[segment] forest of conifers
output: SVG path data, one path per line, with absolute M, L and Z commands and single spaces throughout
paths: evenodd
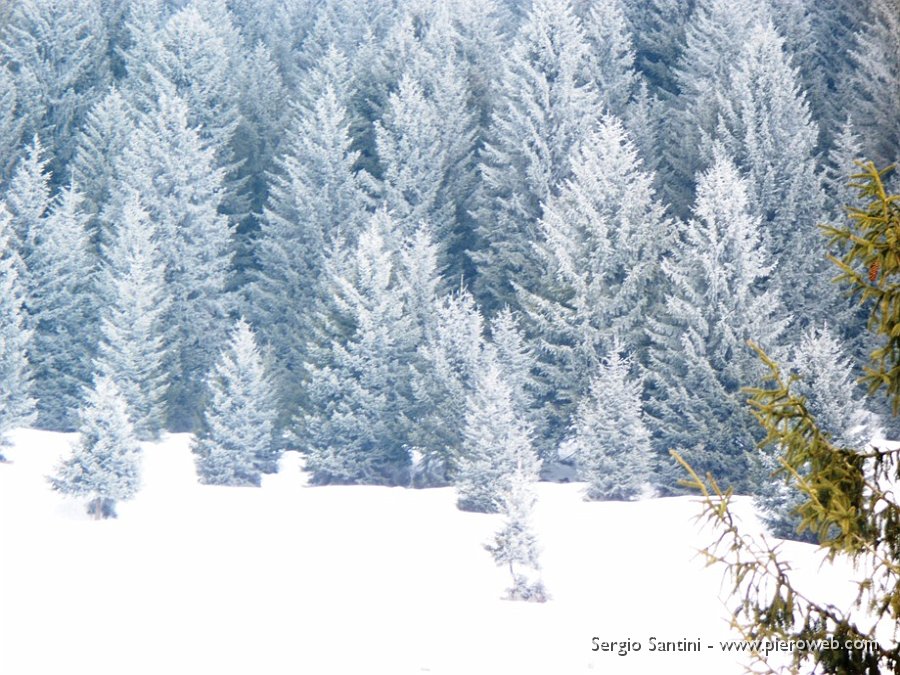
M 571 463 L 596 499 L 635 499 L 651 484 L 662 495 L 677 489 L 670 448 L 741 491 L 757 492 L 773 459 L 755 448 L 761 436 L 740 387 L 757 384 L 763 368 L 746 341 L 754 340 L 798 376 L 823 427 L 848 445 L 867 440 L 884 422 L 854 394 L 854 380 L 870 345 L 856 305 L 837 288 L 821 223 L 843 223 L 857 196 L 848 183 L 857 159 L 885 166 L 900 157 L 900 1 L 772 0 L 17 0 L 0 6 L 0 435 L 19 425 L 71 432 L 120 399 L 139 439 L 152 440 L 164 431 L 194 431 L 201 470 L 211 482 L 254 483 L 285 448 L 301 450 L 316 483 L 461 485 L 460 506 L 491 511 L 491 487 L 511 472 Z M 250 463 L 239 467 L 219 456 L 228 443 L 250 451 Z

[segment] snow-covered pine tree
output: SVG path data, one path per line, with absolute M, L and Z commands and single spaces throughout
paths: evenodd
M 17 165 L 5 195 L 6 205 L 12 217 L 11 226 L 11 245 L 15 247 L 21 259 L 19 268 L 20 282 L 28 288 L 27 260 L 41 231 L 43 220 L 51 204 L 50 191 L 50 176 L 48 172 L 44 149 L 39 137 L 35 136 L 32 142 Z
M 798 70 L 791 64 L 784 40 L 769 21 L 752 30 L 730 75 L 727 108 L 724 112 L 726 130 L 721 134 L 739 167 L 747 176 L 751 206 L 762 220 L 764 239 L 779 266 L 777 277 L 784 304 L 799 326 L 835 318 L 847 305 L 832 282 L 832 268 L 825 255 L 825 241 L 817 227 L 825 216 L 825 202 L 817 163 L 818 127 L 811 118 L 807 101 L 800 87 Z
M 249 324 L 242 319 L 237 324 L 225 349 L 208 379 L 208 396 L 203 425 L 192 445 L 200 481 L 205 484 L 259 486 L 262 473 L 276 473 L 279 452 L 274 443 L 273 433 L 276 410 L 273 389 Z
M 296 118 L 284 142 L 285 153 L 276 163 L 278 171 L 271 179 L 268 204 L 263 213 L 257 248 L 258 275 L 248 290 L 247 314 L 257 329 L 260 341 L 272 351 L 275 361 L 274 375 L 283 419 L 295 414 L 306 403 L 308 374 L 305 369 L 310 344 L 316 341 L 317 314 L 329 290 L 324 260 L 343 241 L 352 246 L 366 222 L 369 199 L 364 189 L 364 178 L 354 169 L 359 154 L 352 151 L 348 115 L 340 99 L 345 95 L 341 68 L 347 65 L 335 52 L 322 66 L 325 72 L 315 75 L 323 80 L 321 93 L 308 106 L 298 106 Z
M 857 47 L 852 56 L 854 68 L 851 74 L 854 116 L 866 139 L 867 155 L 880 166 L 900 160 L 900 115 L 896 114 L 900 106 L 900 0 L 874 0 L 871 4 L 871 17 L 859 30 Z
M 507 591 L 507 599 L 540 602 L 546 602 L 549 596 L 540 578 L 539 549 L 532 522 L 533 509 L 536 499 L 533 486 L 534 478 L 522 467 L 516 467 L 511 477 L 509 490 L 502 498 L 502 511 L 506 517 L 503 527 L 496 533 L 493 543 L 485 547 L 492 555 L 498 566 L 508 565 L 513 584 Z
M 169 426 L 176 430 L 194 429 L 197 422 L 205 378 L 227 336 L 227 317 L 232 301 L 227 291 L 232 253 L 231 229 L 227 218 L 218 212 L 222 199 L 223 168 L 215 168 L 213 149 L 203 144 L 196 130 L 188 126 L 187 104 L 160 83 L 160 92 L 153 113 L 143 114 L 115 168 L 123 185 L 113 193 L 123 201 L 134 189 L 157 228 L 158 243 L 166 271 L 166 286 L 172 301 L 166 320 L 168 348 L 166 362 L 170 383 L 167 397 Z M 122 203 L 113 200 L 104 212 L 104 222 L 115 223 L 121 218 Z
M 824 172 L 823 183 L 828 212 L 832 222 L 843 222 L 849 207 L 864 207 L 858 196 L 858 190 L 851 187 L 851 176 L 859 173 L 859 166 L 855 163 L 862 161 L 865 155 L 861 138 L 857 131 L 851 115 L 847 117 L 836 134 L 832 147 L 827 157 L 827 164 Z
M 91 362 L 97 340 L 95 315 L 97 308 L 95 281 L 96 265 L 91 251 L 87 226 L 89 216 L 81 207 L 83 198 L 76 188 L 66 187 L 56 196 L 25 261 L 28 269 L 28 306 L 29 320 L 35 331 L 29 353 L 34 375 L 34 393 L 38 401 L 38 423 L 42 428 L 60 431 L 71 431 L 76 428 L 84 390 L 90 386 Z
M 104 376 L 97 376 L 81 414 L 80 435 L 71 457 L 61 463 L 55 475 L 48 478 L 52 487 L 59 492 L 88 498 L 87 511 L 96 519 L 116 517 L 115 507 L 117 502 L 130 499 L 137 493 L 140 483 L 140 449 L 127 413 L 127 405 L 114 381 Z
M 619 119 L 607 115 L 596 130 L 589 134 L 572 159 L 573 175 L 546 204 L 538 248 L 547 270 L 538 289 L 520 289 L 533 332 L 540 345 L 542 379 L 550 395 L 545 411 L 555 440 L 568 429 L 576 402 L 588 392 L 591 376 L 617 340 L 630 352 L 644 352 L 646 344 L 645 323 L 658 302 L 662 287 L 660 261 L 672 237 L 672 224 L 653 192 L 653 174 L 645 170 L 635 148 Z
M 438 300 L 434 309 L 434 328 L 428 338 L 419 345 L 413 373 L 412 388 L 415 406 L 410 440 L 422 455 L 418 484 L 443 485 L 452 481 L 457 471 L 463 438 L 467 398 L 484 363 L 484 320 L 468 290 L 461 289 Z
M 156 241 L 156 227 L 141 203 L 139 194 L 132 190 L 123 202 L 119 221 L 115 224 L 114 239 L 106 244 L 99 279 L 103 297 L 101 317 L 101 335 L 96 366 L 98 372 L 118 383 L 128 407 L 137 437 L 143 441 L 157 438 L 165 423 L 165 397 L 168 386 L 168 375 L 165 369 L 165 318 L 168 314 L 171 300 L 165 285 L 165 266 Z
M 11 429 L 31 424 L 35 418 L 35 402 L 31 395 L 31 373 L 27 355 L 32 332 L 25 327 L 23 306 L 24 290 L 19 284 L 18 271 L 22 265 L 17 252 L 13 244 L 12 219 L 4 204 L 0 203 L 0 460 L 3 460 L 3 447 L 7 442 L 6 435 Z
M 472 255 L 478 270 L 476 289 L 481 304 L 491 312 L 506 304 L 519 307 L 512 283 L 534 288 L 540 278 L 538 262 L 533 248 L 543 203 L 570 173 L 570 158 L 601 114 L 593 85 L 586 80 L 589 50 L 582 28 L 568 0 L 535 0 L 506 59 L 497 102 L 480 159 L 483 184 L 475 208 L 479 245 Z
M 640 80 L 634 66 L 635 56 L 630 30 L 620 0 L 602 0 L 591 3 L 583 19 L 585 36 L 590 47 L 588 58 L 589 67 L 588 80 L 594 82 L 600 104 L 607 113 L 624 119 L 629 104 L 637 92 Z
M 511 493 L 514 479 L 529 482 L 536 481 L 540 467 L 540 460 L 532 444 L 532 431 L 523 411 L 517 410 L 512 389 L 504 379 L 500 366 L 493 361 L 483 366 L 477 377 L 474 389 L 468 396 L 459 473 L 456 478 L 457 504 L 461 510 L 481 512 L 497 512 L 502 510 L 505 498 Z
M 397 274 L 395 225 L 383 208 L 371 216 L 353 251 L 339 253 L 330 263 L 329 293 L 334 307 L 325 318 L 325 327 L 312 354 L 313 362 L 308 365 L 311 379 L 309 389 L 311 402 L 307 411 L 305 434 L 309 452 L 308 467 L 316 483 L 408 484 L 410 462 L 407 412 L 412 410 L 410 365 L 415 355 L 415 327 L 405 304 L 403 288 Z
M 644 485 L 649 482 L 651 449 L 650 434 L 644 423 L 642 398 L 643 388 L 641 379 L 630 376 L 633 369 L 631 359 L 622 356 L 615 348 L 602 362 L 592 378 L 589 392 L 579 403 L 573 422 L 576 459 L 580 477 L 588 483 L 584 498 L 594 500 L 630 500 L 638 497 Z
M 684 217 L 689 212 L 693 195 L 691 189 L 695 175 L 709 165 L 709 141 L 716 138 L 723 101 L 722 92 L 729 91 L 731 74 L 753 29 L 769 15 L 768 3 L 751 0 L 698 0 L 685 28 L 684 46 L 679 55 L 674 70 L 679 94 L 670 112 L 670 130 L 665 151 L 670 174 L 666 182 L 668 197 L 675 214 Z
M 828 434 L 836 447 L 856 449 L 865 447 L 878 432 L 879 419 L 865 408 L 861 396 L 852 394 L 857 389 L 853 366 L 840 343 L 827 326 L 808 328 L 786 361 L 791 373 L 798 378 L 791 386 L 792 393 L 805 397 L 808 411 L 814 415 L 820 430 Z M 781 480 L 773 482 L 771 474 L 780 467 L 777 449 L 759 450 L 759 474 L 756 503 L 762 511 L 764 520 L 777 537 L 815 542 L 817 537 L 809 530 L 800 535 L 796 529 L 801 520 L 794 510 L 805 500 L 804 495 L 796 487 Z
M 522 316 L 508 307 L 504 307 L 490 320 L 490 342 L 487 348 L 489 352 L 488 357 L 494 359 L 500 368 L 503 379 L 509 385 L 512 395 L 515 409 L 521 412 L 531 428 L 533 441 L 543 459 L 554 458 L 555 447 L 547 443 L 546 418 L 545 411 L 538 405 L 547 393 L 546 384 L 539 379 L 540 364 L 536 350 L 525 334 Z
M 25 119 L 18 114 L 17 107 L 18 96 L 12 76 L 5 67 L 0 67 L 0 188 L 5 187 L 10 178 L 22 150 L 22 136 Z
M 681 447 L 700 472 L 712 471 L 723 484 L 732 483 L 736 489 L 747 489 L 748 456 L 758 440 L 756 427 L 739 389 L 759 377 L 759 361 L 745 343 L 749 338 L 772 349 L 777 347 L 787 319 L 776 291 L 769 285 L 773 267 L 762 239 L 760 220 L 750 210 L 747 184 L 729 158 L 718 150 L 714 166 L 699 176 L 694 216 L 682 226 L 671 257 L 662 263 L 669 290 L 665 305 L 657 316 L 648 318 L 649 339 L 647 423 L 653 434 L 654 449 L 663 460 L 662 467 L 669 469 L 668 452 Z M 676 478 L 662 469 L 656 480 L 664 491 L 675 490 Z
M 46 145 L 52 173 L 58 184 L 62 183 L 73 152 L 76 133 L 86 113 L 105 90 L 110 76 L 106 34 L 98 0 L 85 0 L 77 2 L 60 2 L 56 0 L 21 0 L 16 2 L 8 22 L 0 28 L 0 59 L 13 77 L 19 113 L 25 122 L 24 132 L 28 137 L 38 134 Z
M 84 208 L 91 216 L 91 241 L 99 251 L 104 241 L 103 223 L 99 215 L 110 200 L 116 178 L 115 168 L 121 154 L 128 143 L 134 124 L 131 111 L 125 98 L 114 86 L 107 94 L 96 103 L 88 113 L 76 140 L 76 146 L 71 166 L 72 181 L 85 196 Z

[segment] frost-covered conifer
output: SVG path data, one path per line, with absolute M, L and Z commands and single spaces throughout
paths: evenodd
M 579 402 L 573 425 L 577 464 L 581 478 L 589 483 L 584 497 L 594 500 L 628 500 L 637 498 L 650 477 L 650 457 L 651 453 L 650 434 L 643 421 L 642 402 L 643 389 L 641 380 L 630 376 L 632 363 L 614 349 L 593 375 L 589 393 Z
M 136 434 L 140 440 L 154 440 L 165 425 L 165 397 L 168 386 L 168 375 L 165 369 L 165 321 L 171 302 L 165 283 L 165 266 L 156 241 L 156 228 L 141 203 L 139 193 L 132 191 L 125 201 L 115 228 L 115 238 L 104 248 L 104 263 L 100 271 L 100 287 L 102 291 L 101 335 L 96 366 L 98 372 L 116 381 L 127 404 Z
M 760 221 L 750 210 L 747 184 L 729 158 L 719 153 L 714 165 L 699 177 L 693 217 L 681 229 L 671 257 L 662 263 L 669 290 L 663 311 L 648 320 L 648 332 L 652 341 L 649 354 L 647 422 L 653 434 L 655 451 L 667 460 L 669 448 L 682 448 L 696 469 L 713 472 L 722 482 L 745 490 L 748 470 L 747 458 L 758 440 L 756 426 L 745 404 L 741 388 L 759 377 L 759 363 L 745 342 L 751 339 L 771 350 L 777 347 L 787 319 L 776 292 L 769 286 L 773 265 L 762 239 Z M 664 491 L 674 489 L 674 478 L 664 473 L 657 477 Z
M 602 358 L 618 340 L 630 352 L 641 352 L 646 345 L 645 328 L 663 286 L 660 270 L 661 259 L 671 239 L 672 224 L 653 192 L 653 174 L 646 171 L 622 123 L 614 117 L 607 115 L 597 129 L 589 135 L 572 159 L 573 175 L 547 203 L 540 227 L 542 237 L 537 245 L 547 270 L 541 285 L 535 290 L 522 289 L 523 301 L 539 343 L 544 383 L 551 395 L 546 412 L 558 434 L 567 429 L 577 401 L 588 392 L 590 380 Z
M 590 65 L 588 78 L 593 81 L 601 104 L 606 112 L 621 118 L 625 116 L 628 105 L 636 93 L 640 81 L 634 67 L 635 55 L 632 44 L 631 35 L 620 0 L 602 0 L 591 3 L 584 19 L 584 32 L 590 48 L 588 59 Z
M 506 517 L 503 527 L 496 533 L 493 543 L 486 546 L 498 565 L 507 565 L 514 584 L 507 591 L 507 599 L 540 602 L 545 602 L 549 597 L 540 577 L 539 549 L 532 522 L 532 514 L 536 499 L 534 494 L 533 479 L 523 468 L 517 467 L 512 475 L 508 491 L 502 498 L 502 511 Z
M 395 255 L 397 243 L 394 224 L 385 210 L 374 213 L 353 251 L 342 255 L 346 263 L 332 266 L 329 290 L 333 298 L 333 307 L 326 319 L 326 330 L 312 355 L 309 409 L 305 433 L 309 451 L 308 467 L 318 483 L 408 484 L 410 459 L 407 411 L 411 410 L 411 372 L 409 366 L 415 355 L 415 327 L 405 305 L 403 288 L 398 277 Z
M 272 176 L 268 203 L 263 213 L 256 253 L 259 271 L 248 292 L 247 311 L 257 329 L 260 341 L 272 350 L 276 365 L 275 377 L 283 414 L 293 414 L 306 398 L 307 374 L 305 368 L 310 344 L 316 340 L 317 313 L 322 311 L 321 304 L 329 292 L 325 261 L 342 241 L 352 246 L 366 222 L 369 201 L 364 189 L 364 181 L 354 168 L 359 155 L 351 149 L 348 114 L 340 100 L 337 83 L 322 75 L 325 81 L 321 95 L 307 106 L 298 107 L 296 119 L 284 142 L 285 153 L 277 162 L 278 172 Z
M 116 517 L 115 507 L 117 502 L 131 499 L 140 487 L 140 449 L 127 413 L 127 405 L 115 383 L 107 377 L 97 376 L 81 414 L 80 435 L 71 457 L 61 463 L 55 475 L 49 478 L 52 487 L 59 492 L 88 498 L 88 512 L 96 519 Z
M 28 318 L 35 330 L 29 358 L 34 372 L 34 393 L 38 400 L 38 424 L 43 428 L 69 432 L 76 428 L 84 389 L 90 385 L 92 358 L 96 341 L 95 263 L 91 253 L 87 225 L 89 216 L 82 208 L 83 199 L 78 190 L 67 186 L 57 196 L 42 223 L 26 261 L 28 272 Z
M 851 56 L 855 68 L 851 71 L 854 114 L 866 140 L 867 155 L 882 166 L 900 159 L 900 117 L 896 114 L 900 105 L 900 0 L 874 0 L 871 4 L 871 18 L 859 28 L 857 47 Z
M 482 189 L 476 209 L 479 249 L 473 255 L 478 267 L 478 295 L 483 304 L 492 310 L 503 305 L 518 306 L 512 283 L 533 287 L 540 276 L 532 243 L 537 239 L 538 221 L 542 214 L 542 204 L 569 174 L 572 154 L 602 113 L 592 84 L 586 80 L 589 50 L 581 25 L 568 0 L 536 0 L 506 59 L 497 102 L 481 157 Z
M 50 176 L 48 172 L 44 149 L 39 137 L 35 136 L 31 144 L 17 165 L 5 195 L 6 205 L 12 217 L 11 226 L 11 245 L 15 246 L 22 259 L 23 266 L 19 268 L 20 283 L 27 284 L 26 262 L 40 233 L 43 219 L 51 204 L 50 193 Z
M 12 245 L 11 215 L 0 202 L 0 461 L 3 457 L 2 449 L 6 442 L 6 435 L 12 428 L 30 425 L 35 417 L 35 402 L 31 395 L 31 374 L 27 355 L 32 332 L 25 327 L 23 306 L 24 292 L 19 283 L 18 270 L 21 266 L 16 250 Z
M 504 379 L 502 370 L 495 361 L 482 367 L 473 390 L 468 397 L 464 430 L 463 453 L 456 481 L 459 508 L 466 511 L 497 512 L 503 508 L 504 500 L 512 490 L 515 476 L 524 481 L 533 481 L 537 479 L 540 461 L 532 443 L 532 431 L 523 411 L 517 410 L 512 389 Z
M 205 376 L 214 362 L 227 334 L 226 317 L 232 303 L 227 290 L 233 249 L 228 218 L 218 213 L 223 197 L 222 185 L 224 170 L 215 166 L 214 151 L 202 142 L 197 131 L 188 125 L 187 105 L 170 90 L 160 91 L 154 112 L 142 116 L 116 166 L 122 185 L 103 214 L 104 222 L 115 223 L 121 216 L 122 203 L 133 190 L 139 194 L 141 203 L 156 226 L 160 253 L 166 269 L 166 286 L 171 298 L 166 324 L 168 346 L 165 366 L 171 378 L 167 397 L 169 422 L 177 430 L 193 429 L 197 420 Z
M 416 409 L 411 430 L 413 445 L 423 454 L 420 481 L 426 484 L 446 484 L 455 477 L 462 448 L 467 398 L 473 388 L 476 377 L 485 362 L 483 318 L 470 293 L 465 288 L 436 300 L 434 310 L 434 329 L 426 340 L 418 347 L 412 382 L 412 390 Z
M 13 78 L 6 68 L 0 66 L 0 186 L 4 186 L 11 177 L 13 169 L 23 148 L 21 141 L 25 120 L 18 114 L 17 107 L 18 97 Z
M 81 0 L 77 2 L 60 2 L 56 0 L 21 0 L 16 2 L 8 22 L 0 28 L 0 58 L 13 77 L 18 109 L 25 123 L 24 134 L 39 135 L 45 144 L 55 180 L 61 183 L 74 150 L 76 133 L 86 113 L 105 90 L 110 76 L 106 34 L 99 0 Z
M 225 485 L 259 485 L 261 473 L 277 473 L 278 451 L 274 444 L 273 431 L 276 412 L 273 390 L 249 325 L 241 319 L 232 333 L 230 343 L 221 355 L 207 382 L 208 396 L 202 428 L 192 446 L 196 459 L 198 475 L 202 483 Z
M 91 238 L 98 250 L 105 237 L 99 215 L 110 199 L 115 186 L 116 174 L 116 163 L 127 144 L 134 125 L 132 113 L 124 96 L 114 87 L 97 102 L 87 114 L 85 122 L 76 139 L 76 147 L 71 167 L 72 181 L 85 196 L 84 209 L 91 214 Z
M 853 395 L 856 384 L 852 365 L 839 342 L 826 326 L 821 328 L 813 327 L 807 329 L 787 360 L 791 374 L 798 378 L 791 387 L 793 393 L 804 397 L 810 414 L 814 415 L 820 429 L 830 435 L 832 443 L 841 448 L 859 449 L 864 447 L 879 431 L 878 417 L 866 410 L 859 395 Z M 782 480 L 773 480 L 771 474 L 780 468 L 777 450 L 765 450 L 758 453 L 756 501 L 768 526 L 776 536 L 805 541 L 815 541 L 814 534 L 806 530 L 802 535 L 796 531 L 801 519 L 793 510 L 804 501 L 804 495 L 792 484 L 787 484 Z

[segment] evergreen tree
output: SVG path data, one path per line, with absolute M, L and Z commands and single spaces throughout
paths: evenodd
M 276 365 L 275 378 L 284 417 L 295 412 L 305 401 L 308 375 L 305 368 L 310 344 L 315 341 L 317 314 L 329 290 L 324 261 L 342 241 L 352 246 L 365 223 L 369 201 L 364 188 L 364 179 L 353 169 L 359 155 L 350 149 L 349 119 L 338 95 L 338 83 L 329 81 L 311 108 L 300 107 L 294 125 L 285 140 L 286 152 L 277 162 L 279 172 L 272 177 L 268 204 L 263 213 L 260 237 L 257 244 L 258 274 L 248 291 L 249 299 L 247 311 L 258 329 L 260 341 L 272 350 Z
M 178 96 L 163 91 L 159 95 L 155 113 L 142 116 L 115 168 L 123 185 L 115 193 L 119 200 L 127 199 L 131 189 L 136 191 L 151 220 L 156 224 L 160 252 L 166 271 L 166 287 L 172 299 L 166 320 L 168 348 L 166 369 L 171 379 L 167 397 L 169 425 L 176 430 L 194 429 L 196 423 L 205 374 L 213 363 L 227 333 L 225 319 L 232 303 L 226 290 L 232 254 L 231 230 L 227 218 L 217 213 L 222 200 L 223 169 L 215 167 L 213 150 L 203 144 L 197 131 L 187 126 L 188 109 Z M 122 201 L 112 201 L 104 212 L 105 223 L 116 223 L 121 217 Z
M 105 31 L 99 1 L 60 2 L 56 0 L 20 0 L 0 32 L 0 62 L 13 74 L 19 112 L 25 122 L 25 135 L 39 135 L 47 145 L 52 174 L 58 183 L 62 183 L 67 165 L 74 151 L 75 134 L 87 112 L 107 86 L 110 74 Z
M 824 200 L 817 165 L 818 128 L 811 118 L 805 97 L 799 86 L 797 69 L 791 66 L 784 42 L 770 23 L 753 29 L 731 77 L 731 103 L 725 117 L 730 128 L 727 135 L 737 163 L 747 174 L 752 208 L 762 219 L 766 241 L 772 254 L 781 265 L 777 276 L 785 305 L 800 325 L 831 318 L 846 305 L 838 296 L 831 282 L 818 225 L 824 215 Z M 796 256 L 797 251 L 807 252 L 802 256 Z
M 209 399 L 204 414 L 204 426 L 191 447 L 196 457 L 198 473 L 201 483 L 227 485 L 260 485 L 260 473 L 277 473 L 278 451 L 275 446 L 273 437 L 274 419 L 276 412 L 273 391 L 249 324 L 240 319 L 233 331 L 229 345 L 224 350 L 208 380 Z
M 635 68 L 635 55 L 630 32 L 620 0 L 604 0 L 592 3 L 584 19 L 585 36 L 590 47 L 588 59 L 589 65 L 588 78 L 593 81 L 599 100 L 605 112 L 623 118 L 629 104 L 635 95 L 640 81 Z
M 478 295 L 484 306 L 491 310 L 506 304 L 517 307 L 512 282 L 533 288 L 539 276 L 533 248 L 543 203 L 550 196 L 552 189 L 569 175 L 571 154 L 600 115 L 595 90 L 585 79 L 588 68 L 588 45 L 580 23 L 567 0 L 536 0 L 510 51 L 499 86 L 500 93 L 481 158 L 482 189 L 476 209 L 479 249 L 472 254 L 478 266 Z
M 0 62 L 0 188 L 5 187 L 11 176 L 22 149 L 22 136 L 25 119 L 18 112 L 17 107 L 18 95 L 13 78 L 7 69 Z
M 507 591 L 507 599 L 540 602 L 545 602 L 549 597 L 540 578 L 534 578 L 540 574 L 539 550 L 532 523 L 532 514 L 535 501 L 532 479 L 525 470 L 517 467 L 512 476 L 509 491 L 502 499 L 503 504 L 502 509 L 506 516 L 506 520 L 501 530 L 495 535 L 494 542 L 486 547 L 498 565 L 507 565 L 514 583 Z
M 749 211 L 748 187 L 731 160 L 720 154 L 713 166 L 699 177 L 693 218 L 683 225 L 671 258 L 663 262 L 663 270 L 670 289 L 661 316 L 648 320 L 648 331 L 652 341 L 649 355 L 647 421 L 653 435 L 654 447 L 661 457 L 672 448 L 683 448 L 690 461 L 740 488 L 746 488 L 747 456 L 757 441 L 751 418 L 744 408 L 740 387 L 758 374 L 758 364 L 745 345 L 751 338 L 776 347 L 787 320 L 776 292 L 767 283 L 773 267 L 762 239 L 760 220 Z M 675 480 L 664 472 L 657 477 L 663 490 L 672 490 Z
M 878 419 L 865 409 L 858 396 L 854 396 L 855 380 L 853 368 L 840 343 L 826 326 L 820 329 L 812 327 L 805 331 L 800 342 L 793 349 L 788 361 L 792 375 L 797 378 L 791 388 L 795 394 L 804 397 L 809 413 L 814 416 L 821 431 L 829 435 L 831 444 L 844 448 L 859 448 L 869 443 L 878 431 Z M 795 511 L 804 499 L 804 494 L 794 486 L 782 480 L 773 481 L 773 476 L 780 468 L 778 447 L 760 451 L 761 474 L 758 487 L 756 503 L 764 515 L 764 520 L 776 536 L 804 541 L 817 542 L 815 534 L 807 530 L 798 534 L 799 517 Z M 804 468 L 802 475 L 809 474 Z
M 55 475 L 49 478 L 53 489 L 66 494 L 88 497 L 89 501 L 87 511 L 96 519 L 116 517 L 115 503 L 133 498 L 140 486 L 140 447 L 135 438 L 127 412 L 127 405 L 114 381 L 100 375 L 89 393 L 81 415 L 80 436 L 71 457 L 61 463 Z
M 825 189 L 827 209 L 833 222 L 840 222 L 845 216 L 848 208 L 863 206 L 859 201 L 857 191 L 850 187 L 850 177 L 860 172 L 857 162 L 861 162 L 864 155 L 862 140 L 857 132 L 852 116 L 848 116 L 835 136 L 833 146 L 827 157 L 827 163 L 823 178 L 823 185 Z
M 21 267 L 17 252 L 12 245 L 11 215 L 0 202 L 0 461 L 4 460 L 2 447 L 7 443 L 6 435 L 11 429 L 31 424 L 35 418 L 35 402 L 31 396 L 31 374 L 27 355 L 32 332 L 25 327 L 23 303 L 24 291 L 19 284 L 18 271 Z
M 485 362 L 483 318 L 471 294 L 465 288 L 439 299 L 434 309 L 434 329 L 418 347 L 412 379 L 412 391 L 415 403 L 411 442 L 422 454 L 421 481 L 427 484 L 443 485 L 451 482 L 456 474 L 463 441 L 467 399 Z
M 48 162 L 44 157 L 44 148 L 39 138 L 35 136 L 32 143 L 17 165 L 5 196 L 7 207 L 12 217 L 11 227 L 12 243 L 23 260 L 18 261 L 23 265 L 19 268 L 20 283 L 28 285 L 27 260 L 41 231 L 43 220 L 51 204 L 50 193 L 50 178 L 47 167 Z
M 543 284 L 535 291 L 523 291 L 523 304 L 527 308 L 533 332 L 539 341 L 544 382 L 551 395 L 547 410 L 554 439 L 566 430 L 578 399 L 587 393 L 591 376 L 600 365 L 600 360 L 618 340 L 630 352 L 643 352 L 646 346 L 645 325 L 665 284 L 661 281 L 660 262 L 671 238 L 672 225 L 652 189 L 653 175 L 644 169 L 634 146 L 620 121 L 608 115 L 596 130 L 589 135 L 572 160 L 573 175 L 547 203 L 540 225 L 542 237 L 538 245 L 547 270 Z
M 84 208 L 91 216 L 90 226 L 92 243 L 99 249 L 106 233 L 102 232 L 101 211 L 110 200 L 115 187 L 117 162 L 128 143 L 134 124 L 132 113 L 123 95 L 114 87 L 94 105 L 87 115 L 83 126 L 78 135 L 71 167 L 72 181 L 85 196 Z
M 650 434 L 643 421 L 642 408 L 642 381 L 631 377 L 632 364 L 630 359 L 624 358 L 614 349 L 602 363 L 592 379 L 589 393 L 580 401 L 573 421 L 574 439 L 577 450 L 577 464 L 581 478 L 588 482 L 585 498 L 596 500 L 628 500 L 637 498 L 650 477 Z
M 398 278 L 395 259 L 396 243 L 395 226 L 387 212 L 382 209 L 373 215 L 346 264 L 333 269 L 330 288 L 335 309 L 327 319 L 328 334 L 322 337 L 309 367 L 311 376 L 310 395 L 312 399 L 306 430 L 309 452 L 308 466 L 316 483 L 409 484 L 408 423 L 405 412 L 411 409 L 411 375 L 408 365 L 413 357 L 415 345 L 408 338 L 415 330 L 405 305 L 403 290 Z
M 729 92 L 732 70 L 741 57 L 742 51 L 756 25 L 768 16 L 768 4 L 749 0 L 742 0 L 737 7 L 731 0 L 696 0 L 695 8 L 685 28 L 684 46 L 674 68 L 679 95 L 671 113 L 672 121 L 666 151 L 667 161 L 671 168 L 668 182 L 669 199 L 676 214 L 683 216 L 689 211 L 692 195 L 690 189 L 693 177 L 707 166 L 709 141 L 716 138 L 723 104 L 722 92 Z
M 165 320 L 168 315 L 171 299 L 166 288 L 164 262 L 156 242 L 156 229 L 136 192 L 132 191 L 125 201 L 113 240 L 104 248 L 104 263 L 100 272 L 100 287 L 104 293 L 101 317 L 101 336 L 96 367 L 100 374 L 118 383 L 128 407 L 137 437 L 142 440 L 155 440 L 166 423 L 165 398 L 168 387 L 168 375 L 165 370 Z
M 522 411 L 516 409 L 512 388 L 504 380 L 499 364 L 491 362 L 479 372 L 474 390 L 468 397 L 464 431 L 463 454 L 456 482 L 459 508 L 466 511 L 497 512 L 501 510 L 516 481 L 532 482 L 537 479 L 540 463 L 531 441 L 532 431 Z
M 646 79 L 652 95 L 668 101 L 678 90 L 674 71 L 684 40 L 685 28 L 694 10 L 696 0 L 623 0 L 622 4 L 634 43 L 636 68 Z
M 858 46 L 851 56 L 856 69 L 852 72 L 854 116 L 867 140 L 867 149 L 870 157 L 883 165 L 900 159 L 900 121 L 896 112 L 900 106 L 900 0 L 873 0 L 871 7 L 871 19 L 863 24 L 858 37 Z
M 90 250 L 87 226 L 88 216 L 81 208 L 83 198 L 76 189 L 66 187 L 59 193 L 41 226 L 26 261 L 28 269 L 28 311 L 31 324 L 35 330 L 29 357 L 34 371 L 34 393 L 38 400 L 38 424 L 43 428 L 61 431 L 71 431 L 77 427 L 77 416 L 84 390 L 90 385 L 92 355 L 96 343 L 95 326 L 96 303 L 94 282 L 95 266 Z

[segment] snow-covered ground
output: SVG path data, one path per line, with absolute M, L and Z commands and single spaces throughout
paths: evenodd
M 0 672 L 8 675 L 279 674 L 431 674 L 706 673 L 721 675 L 744 672 L 738 656 L 721 651 L 717 641 L 737 638 L 727 626 L 728 609 L 720 598 L 721 569 L 706 569 L 694 552 L 711 538 L 691 520 L 700 508 L 691 498 L 654 499 L 633 503 L 585 503 L 578 484 L 539 484 L 536 523 L 543 551 L 544 580 L 553 599 L 545 604 L 515 603 L 500 599 L 509 579 L 482 547 L 501 522 L 500 517 L 458 512 L 451 489 L 419 490 L 371 487 L 308 487 L 296 456 L 288 452 L 280 474 L 266 478 L 262 489 L 201 486 L 196 483 L 187 435 L 170 435 L 162 443 L 145 445 L 144 486 L 136 500 L 119 505 L 119 520 L 94 522 L 84 512 L 83 504 L 54 494 L 44 479 L 75 436 L 24 430 L 14 434 L 8 464 L 0 464 Z M 820 566 L 814 547 L 790 543 L 785 547 L 806 589 L 822 591 L 837 601 L 852 595 L 846 571 Z M 591 651 L 592 639 L 640 641 L 643 650 L 625 656 Z M 701 653 L 649 652 L 651 635 L 659 640 L 702 640 Z M 748 529 L 759 529 L 746 499 L 737 504 Z

